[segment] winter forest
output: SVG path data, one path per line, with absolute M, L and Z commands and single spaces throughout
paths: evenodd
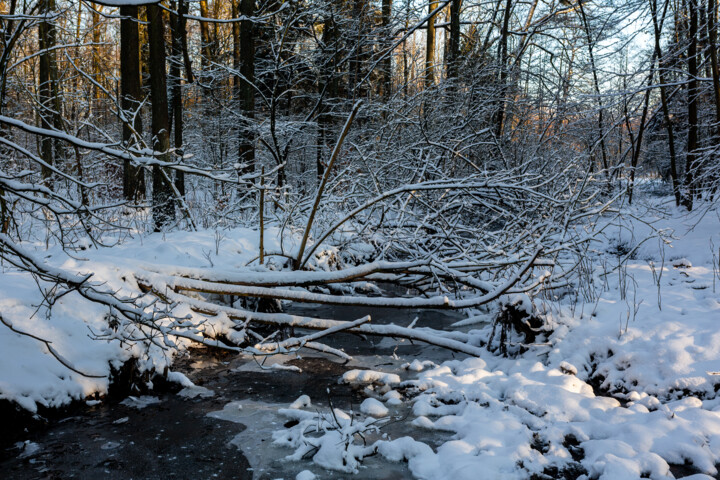
M 10 479 L 449 479 L 720 479 L 720 81 L 718 0 L 105 0 L 0 0 L 0 477 Z

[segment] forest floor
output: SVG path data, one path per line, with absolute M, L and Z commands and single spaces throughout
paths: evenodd
M 70 293 L 57 300 L 50 314 L 32 276 L 7 269 L 0 276 L 0 313 L 16 329 L 53 341 L 53 348 L 78 370 L 104 378 L 89 378 L 71 372 L 49 354 L 44 343 L 0 326 L 0 398 L 41 414 L 74 401 L 77 408 L 64 417 L 84 420 L 53 421 L 42 433 L 21 431 L 0 455 L 4 470 L 16 478 L 53 478 L 52 459 L 78 454 L 49 434 L 65 427 L 75 438 L 94 420 L 98 436 L 92 468 L 115 473 L 117 478 L 154 478 L 150 466 L 136 474 L 116 466 L 107 452 L 137 456 L 191 437 L 195 443 L 184 447 L 208 452 L 211 467 L 200 474 L 192 461 L 175 477 L 213 477 L 241 476 L 238 471 L 253 472 L 253 478 L 335 478 L 356 472 L 359 478 L 409 477 L 433 479 L 518 478 L 715 478 L 720 458 L 720 218 L 715 208 L 688 215 L 670 206 L 668 198 L 651 198 L 644 207 L 632 207 L 622 224 L 608 225 L 589 256 L 582 280 L 574 288 L 556 292 L 557 298 L 534 298 L 533 309 L 546 322 L 547 330 L 526 352 L 507 359 L 489 351 L 478 359 L 386 339 L 361 341 L 348 334 L 333 343 L 357 358 L 348 366 L 312 355 L 271 359 L 267 362 L 300 368 L 302 372 L 261 368 L 248 358 L 221 359 L 203 352 L 171 358 L 165 350 L 90 338 L 89 331 L 102 332 L 107 311 Z M 224 232 L 175 233 L 130 239 L 110 249 L 86 250 L 73 259 L 57 249 L 48 251 L 48 262 L 71 269 L 90 271 L 120 292 L 131 289 L 132 270 L 146 263 L 203 267 L 244 268 L 256 253 L 255 230 L 238 229 Z M 180 391 L 120 402 L 101 399 L 109 386 L 110 365 L 120 366 L 134 355 L 145 359 L 147 369 L 173 365 Z M 446 328 L 468 316 L 479 323 L 455 327 L 477 338 L 489 339 L 493 309 L 453 317 L 435 312 L 375 312 L 373 321 L 407 323 L 418 313 L 425 325 Z M 317 312 L 319 316 L 355 319 L 364 312 L 357 309 Z M 173 464 L 171 450 L 159 452 L 156 465 Z M 673 240 L 668 243 L 650 235 L 654 228 Z M 172 432 L 173 420 L 195 427 Z M 286 306 L 306 315 L 311 307 Z M 277 244 L 266 247 L 279 249 L 278 235 L 265 235 Z M 76 458 L 76 475 L 82 477 L 82 463 Z

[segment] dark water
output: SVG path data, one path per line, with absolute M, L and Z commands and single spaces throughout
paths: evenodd
M 261 369 L 253 359 L 199 350 L 178 362 L 173 369 L 185 373 L 193 382 L 215 392 L 210 398 L 189 398 L 170 392 L 154 395 L 154 402 L 140 409 L 114 400 L 91 406 L 76 406 L 50 420 L 47 426 L 28 432 L 14 430 L 2 435 L 14 445 L 0 451 L 0 479 L 168 479 L 294 479 L 298 472 L 310 468 L 319 478 L 398 479 L 411 477 L 406 465 L 389 463 L 377 458 L 368 459 L 358 476 L 325 471 L 308 461 L 289 463 L 281 459 L 293 451 L 271 445 L 271 432 L 282 428 L 284 419 L 275 412 L 306 393 L 319 411 L 327 411 L 329 403 L 344 410 L 355 409 L 364 398 L 361 392 L 336 382 L 345 371 L 354 368 L 370 368 L 397 372 L 399 365 L 420 356 L 424 359 L 451 358 L 452 354 L 433 347 L 397 340 L 340 334 L 328 342 L 356 357 L 353 363 L 343 364 L 341 360 L 302 352 L 300 358 L 278 359 L 302 369 L 301 373 Z M 417 316 L 417 326 L 443 327 L 462 318 L 460 313 L 369 308 L 292 305 L 288 312 L 345 320 L 371 315 L 374 322 L 407 325 Z M 422 441 L 433 443 L 432 433 L 417 430 L 402 419 L 385 430 L 392 437 L 410 434 Z M 220 411 L 231 402 L 240 402 L 232 421 L 211 417 L 208 413 Z M 407 406 L 401 406 L 394 414 L 407 417 Z

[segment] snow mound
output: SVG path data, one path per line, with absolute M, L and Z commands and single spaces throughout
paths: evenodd
M 305 470 L 299 473 L 298 473 L 295 480 L 314 480 L 317 478 L 315 474 L 308 470 Z
M 379 401 L 373 398 L 367 398 L 361 403 L 360 407 L 360 411 L 365 414 L 375 417 L 383 417 L 387 416 L 389 412 L 388 408 Z
M 340 382 L 355 385 L 368 385 L 372 384 L 393 385 L 400 383 L 401 379 L 397 374 L 388 373 L 370 370 L 351 370 L 344 373 Z

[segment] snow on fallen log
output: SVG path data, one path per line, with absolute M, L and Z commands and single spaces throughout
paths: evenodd
M 317 330 L 325 330 L 340 325 L 344 325 L 349 322 L 285 314 L 273 314 L 248 311 L 231 307 L 218 305 L 213 303 L 189 297 L 175 292 L 169 288 L 162 288 L 154 291 L 156 295 L 162 296 L 167 301 L 173 303 L 184 303 L 198 313 L 213 315 L 226 314 L 231 320 L 244 323 L 250 321 L 270 325 L 303 328 Z M 483 349 L 464 342 L 469 339 L 468 335 L 460 332 L 444 332 L 413 329 L 392 324 L 386 325 L 380 325 L 362 324 L 345 330 L 346 332 L 409 339 L 441 347 L 449 350 L 474 356 L 482 356 Z
M 241 286 L 271 287 L 278 286 L 302 286 L 321 285 L 331 283 L 343 283 L 364 278 L 373 273 L 394 272 L 408 270 L 418 267 L 429 265 L 429 261 L 396 262 L 378 261 L 354 267 L 333 271 L 270 271 L 264 272 L 242 271 L 233 271 L 213 268 L 213 269 L 186 267 L 171 267 L 157 265 L 143 266 L 147 272 L 154 273 L 168 277 L 180 277 L 222 284 L 226 283 Z M 137 276 L 141 278 L 147 273 L 138 272 Z
M 289 300 L 299 302 L 335 305 L 411 308 L 459 309 L 475 307 L 486 304 L 495 300 L 520 281 L 522 277 L 533 265 L 542 250 L 538 248 L 533 255 L 511 276 L 506 281 L 484 295 L 454 300 L 446 296 L 437 296 L 429 298 L 394 298 L 328 295 L 303 291 L 271 288 L 249 284 L 249 279 L 245 279 L 242 285 L 228 284 L 140 272 L 136 274 L 137 281 L 146 287 L 161 291 L 157 286 L 168 287 L 177 290 L 240 296 Z M 311 272 L 281 272 L 287 276 Z M 358 269 L 362 272 L 377 271 L 377 266 L 369 269 Z M 297 277 L 302 278 L 302 274 Z

